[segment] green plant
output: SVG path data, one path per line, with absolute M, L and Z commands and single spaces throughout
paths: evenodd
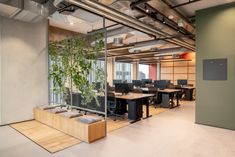
M 55 92 L 65 93 L 65 97 L 68 96 L 68 92 L 66 95 L 66 88 L 65 83 L 70 81 L 71 85 L 75 86 L 80 92 L 82 97 L 82 104 L 85 105 L 95 99 L 98 106 L 99 104 L 96 93 L 94 90 L 94 85 L 87 80 L 91 72 L 95 72 L 96 81 L 101 83 L 101 87 L 102 87 L 101 91 L 104 92 L 103 88 L 105 83 L 105 74 L 103 69 L 97 66 L 97 56 L 100 54 L 104 47 L 103 37 L 102 32 L 92 36 L 80 37 L 74 37 L 57 42 L 50 42 L 49 47 L 49 55 L 51 63 L 49 71 L 49 76 L 53 83 L 54 87 L 59 87 L 52 90 Z M 96 66 L 92 66 L 93 63 Z

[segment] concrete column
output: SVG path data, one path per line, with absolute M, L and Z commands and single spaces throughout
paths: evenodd
M 113 80 L 115 76 L 114 73 L 115 75 L 115 59 L 113 58 L 107 58 L 107 81 L 111 87 L 113 84 Z
M 156 64 L 157 68 L 157 80 L 160 80 L 161 78 L 161 64 L 159 63 Z
M 137 80 L 139 76 L 138 77 L 139 71 L 139 62 L 133 62 L 132 65 L 132 71 L 131 76 L 132 74 L 131 78 L 132 76 L 132 80 Z
M 1 99 L 0 103 L 1 119 L 1 125 L 23 121 L 33 119 L 33 108 L 37 106 L 42 105 L 48 104 L 48 39 L 48 22 L 46 18 L 40 22 L 36 23 L 28 23 L 15 20 L 3 17 L 0 16 L 0 59 L 1 73 L 0 78 L 1 82 L 0 89 L 1 90 L 0 95 Z

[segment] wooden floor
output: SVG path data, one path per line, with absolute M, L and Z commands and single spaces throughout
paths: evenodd
M 48 126 L 34 120 L 32 121 L 30 121 L 18 123 L 10 125 L 10 126 L 36 143 L 51 153 L 55 153 L 56 152 L 77 144 L 79 144 L 81 141 L 71 136 L 70 136 Z
M 129 125 L 130 125 L 130 119 L 129 121 L 126 114 L 124 118 L 119 118 L 119 117 L 115 120 L 117 121 L 114 121 L 114 117 L 108 117 L 107 120 L 107 132 L 111 132 L 113 131 Z M 150 115 L 154 116 L 159 114 L 167 110 L 168 109 L 157 107 L 159 108 L 156 108 L 152 106 L 150 106 L 149 111 Z M 144 113 L 143 112 L 143 117 L 145 117 L 146 116 L 145 107 L 144 105 L 143 111 Z
M 41 123 L 37 121 L 33 120 L 34 121 L 30 121 L 18 123 L 10 125 L 13 128 L 42 147 L 51 153 L 55 153 L 56 152 L 77 144 L 79 144 L 81 141 L 73 137 L 63 133 L 59 131 Z M 130 120 L 128 120 L 127 115 L 123 118 L 117 118 L 115 122 L 113 117 L 108 117 L 107 120 L 107 132 L 111 132 L 126 126 L 130 125 Z M 151 105 L 149 109 L 150 115 L 154 116 L 159 114 L 167 110 L 168 109 L 160 108 L 155 108 Z M 145 117 L 145 106 L 143 109 L 144 112 L 143 117 Z

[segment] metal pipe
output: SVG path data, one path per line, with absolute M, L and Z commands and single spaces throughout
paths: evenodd
M 148 2 L 150 0 L 137 0 L 139 1 L 132 2 L 130 5 L 131 8 L 134 9 L 132 8 L 140 4 Z
M 125 59 L 121 58 L 121 59 L 116 58 L 116 61 L 128 61 L 131 60 L 129 61 L 133 60 L 140 59 L 138 60 L 145 59 L 150 59 L 163 57 L 170 57 L 173 55 L 164 55 L 154 56 L 151 54 L 146 57 L 136 58 L 123 58 Z M 168 59 L 169 59 L 170 58 L 168 58 Z
M 175 12 L 176 13 L 184 20 L 188 23 L 191 25 L 189 26 L 193 26 L 191 27 L 195 28 L 195 26 L 191 24 L 191 22 L 181 13 L 176 9 L 178 8 L 171 8 L 171 4 L 166 0 L 160 0 L 170 8 L 174 10 Z
M 66 0 L 66 1 L 75 5 L 86 9 L 99 14 L 105 16 L 105 17 L 120 23 L 124 23 L 124 24 L 134 28 L 136 28 L 142 31 L 148 33 L 146 34 L 151 34 L 155 36 L 169 37 L 171 35 L 161 31 L 162 30 L 157 29 L 154 27 L 150 25 L 148 25 L 132 17 L 126 15 L 126 14 L 119 12 L 114 9 L 104 5 L 98 2 L 91 0 L 90 1 L 84 0 Z M 195 51 L 195 46 L 189 44 L 181 41 L 177 39 L 167 39 L 165 40 L 174 44 L 179 45 L 181 46 L 189 49 Z
M 183 3 L 173 6 L 171 6 L 171 8 L 175 8 L 180 7 L 191 4 L 202 0 L 190 0 L 187 2 Z
M 154 64 L 168 62 L 180 62 L 193 61 L 191 60 L 171 60 L 167 61 L 160 61 L 146 62 L 140 62 L 140 64 Z
M 103 21 L 104 35 L 105 53 L 104 51 L 105 55 L 105 68 L 104 66 L 105 70 L 104 68 L 105 74 L 105 120 L 107 120 L 107 90 L 108 92 L 107 88 L 108 90 L 107 83 L 107 28 L 105 26 L 105 21 L 106 23 L 105 19 L 106 20 L 104 16 L 103 17 Z M 105 125 L 106 129 L 105 130 L 105 134 L 107 134 L 107 124 Z

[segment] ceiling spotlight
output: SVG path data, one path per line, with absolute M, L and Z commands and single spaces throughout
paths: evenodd
M 70 25 L 74 25 L 74 23 L 73 22 L 69 22 Z
M 146 5 L 145 4 L 145 8 L 144 6 L 146 12 L 149 13 L 150 10 L 148 9 Z
M 168 15 L 170 16 L 167 18 L 172 19 L 175 17 L 173 15 Z
M 180 19 L 180 21 L 179 19 L 177 23 L 179 27 L 183 27 L 184 25 L 183 20 Z
M 163 24 L 167 23 L 165 22 L 167 21 L 163 20 Z

